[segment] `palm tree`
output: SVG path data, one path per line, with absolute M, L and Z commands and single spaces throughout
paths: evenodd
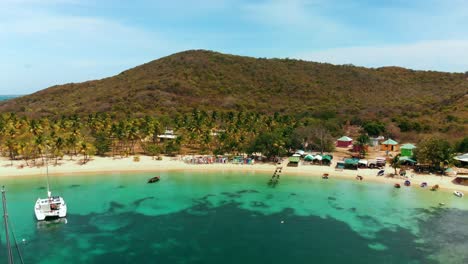
M 369 136 L 366 134 L 360 134 L 357 139 L 356 142 L 359 147 L 360 155 L 363 157 L 365 157 L 366 153 L 366 148 L 365 150 L 366 145 L 368 145 L 370 140 Z
M 390 164 L 391 166 L 394 170 L 394 174 L 397 175 L 397 168 L 400 168 L 400 161 L 399 163 L 400 154 L 396 155 L 391 161 Z

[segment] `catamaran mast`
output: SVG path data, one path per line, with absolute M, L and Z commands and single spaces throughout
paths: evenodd
M 46 155 L 45 159 L 46 163 L 46 173 L 47 189 L 47 193 L 49 199 L 51 197 L 51 193 L 49 183 L 48 167 L 48 158 Z
M 3 213 L 5 228 L 6 241 L 8 253 L 8 262 L 9 264 L 13 264 L 14 263 L 13 258 L 12 250 L 11 248 L 9 235 L 8 224 L 8 215 L 7 211 L 6 202 L 5 189 L 3 185 L 2 188 L 2 197 L 3 209 Z

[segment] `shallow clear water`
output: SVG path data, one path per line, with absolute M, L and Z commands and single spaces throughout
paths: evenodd
M 26 263 L 286 263 L 468 263 L 468 201 L 444 192 L 433 192 L 415 187 L 395 189 L 389 184 L 330 179 L 325 181 L 316 176 L 282 175 L 280 182 L 273 188 L 267 184 L 270 175 L 258 173 L 223 172 L 211 173 L 185 171 L 157 173 L 163 178 L 159 183 L 147 184 L 146 180 L 155 174 L 144 173 L 50 177 L 53 194 L 64 196 L 69 207 L 66 222 L 36 222 L 33 213 L 33 206 L 37 197 L 45 195 L 45 177 L 13 178 L 1 179 L 7 188 L 8 210 L 18 240 L 27 239 L 20 244 Z M 2 229 L 2 248 L 6 247 Z M 1 250 L 1 257 L 7 251 Z M 438 206 L 441 201 L 445 206 Z

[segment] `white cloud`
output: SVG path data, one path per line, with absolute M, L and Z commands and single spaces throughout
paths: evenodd
M 321 62 L 326 62 L 336 64 L 352 64 L 369 67 L 398 66 L 420 70 L 435 70 L 440 71 L 463 72 L 468 71 L 468 40 L 437 40 L 435 41 L 425 41 L 406 44 L 373 46 L 361 46 L 337 48 L 299 54 L 295 56 L 296 58 Z
M 165 35 L 153 30 L 149 31 L 120 21 L 103 17 L 80 15 L 71 15 L 64 12 L 59 12 L 52 8 L 36 7 L 43 4 L 76 4 L 69 0 L 5 0 L 0 0 L 0 66 L 3 73 L 0 77 L 0 93 L 10 93 L 12 88 L 22 93 L 56 84 L 82 81 L 110 76 L 154 58 L 169 54 L 177 49 L 178 45 L 168 40 Z M 78 4 L 84 4 L 80 0 Z M 5 5 L 10 8 L 4 9 Z
M 323 26 L 332 27 L 336 26 L 336 23 L 319 14 L 321 7 L 321 1 L 293 0 L 267 0 L 267 1 L 255 3 L 249 3 L 244 5 L 244 9 L 249 17 L 254 20 L 263 24 L 284 27 L 299 27 L 300 29 L 309 28 L 318 28 Z

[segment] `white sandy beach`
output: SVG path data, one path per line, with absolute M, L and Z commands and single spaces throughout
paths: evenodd
M 287 160 L 280 165 L 269 163 L 257 163 L 253 165 L 233 164 L 222 164 L 218 163 L 210 164 L 188 164 L 177 158 L 165 157 L 161 160 L 155 160 L 147 156 L 140 156 L 140 161 L 135 162 L 132 156 L 124 158 L 95 157 L 84 165 L 80 164 L 78 157 L 73 160 L 67 158 L 59 161 L 57 166 L 52 160 L 49 165 L 49 175 L 72 175 L 93 174 L 111 172 L 130 172 L 135 171 L 142 172 L 146 172 L 170 170 L 204 170 L 219 171 L 226 170 L 249 171 L 256 171 L 268 173 L 273 173 L 277 166 L 283 166 L 282 177 L 287 177 L 287 175 L 309 175 L 312 177 L 320 177 L 324 173 L 328 173 L 331 177 L 346 178 L 354 180 L 357 175 L 363 176 L 363 182 L 368 181 L 380 182 L 384 184 L 390 184 L 399 183 L 403 185 L 405 178 L 400 177 L 396 178 L 376 176 L 378 170 L 374 169 L 344 170 L 340 171 L 335 171 L 334 166 L 300 165 L 297 167 L 286 167 Z M 44 175 L 46 171 L 45 166 L 27 167 L 24 161 L 13 161 L 13 166 L 11 166 L 11 161 L 5 158 L 0 158 L 0 173 L 1 177 L 22 177 L 38 175 Z M 430 187 L 437 184 L 443 189 L 451 191 L 458 190 L 468 194 L 468 186 L 457 185 L 451 182 L 455 177 L 415 174 L 409 171 L 408 175 L 413 187 L 419 188 L 420 183 L 427 182 Z M 391 167 L 386 167 L 385 173 L 391 173 L 394 171 Z

